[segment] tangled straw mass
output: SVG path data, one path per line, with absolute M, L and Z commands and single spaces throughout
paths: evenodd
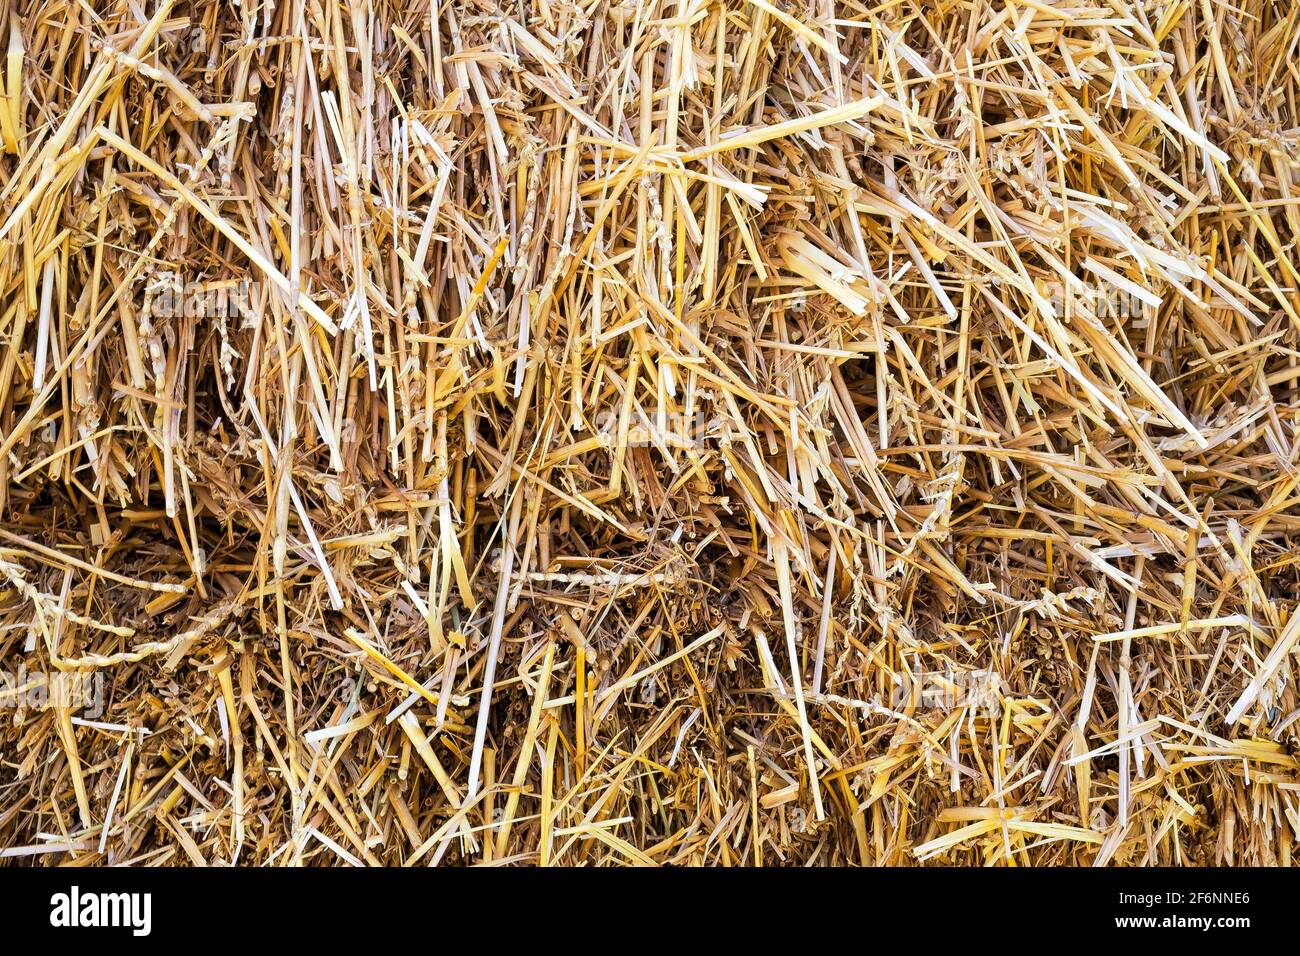
M 0 467 L 0 865 L 1290 865 L 1300 829 L 1300 256 L 1300 6 L 1287 0 L 151 0 L 14 0 L 0 15 Z

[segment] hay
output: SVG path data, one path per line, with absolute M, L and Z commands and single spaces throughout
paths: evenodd
M 810 2 L 767 0 L 420 2 L 20 0 L 0 13 L 7 46 L 0 103 L 0 617 L 0 859 L 52 864 L 1290 864 L 1300 822 L 1297 703 L 1300 355 L 1300 6 L 1281 0 Z

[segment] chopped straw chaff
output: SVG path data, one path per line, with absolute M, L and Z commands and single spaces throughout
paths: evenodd
M 0 865 L 1290 865 L 1300 830 L 1300 66 L 1300 5 L 1288 0 L 449 0 L 13 0 L 0 20 L 0 610 Z

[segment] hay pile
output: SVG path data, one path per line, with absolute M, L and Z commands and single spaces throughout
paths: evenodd
M 886 0 L 523 0 L 18 1 L 0 15 L 7 46 L 0 103 L 0 664 L 0 860 L 52 864 L 1290 864 L 1299 826 L 1300 517 L 1300 7 L 1286 0 Z

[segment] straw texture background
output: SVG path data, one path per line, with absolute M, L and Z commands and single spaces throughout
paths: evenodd
M 1300 271 L 1300 6 L 1284 0 L 521 0 L 517 2 L 340 0 L 16 0 L 0 8 L 0 766 L 0 865 L 1290 865 L 1300 824 L 1300 614 Z

